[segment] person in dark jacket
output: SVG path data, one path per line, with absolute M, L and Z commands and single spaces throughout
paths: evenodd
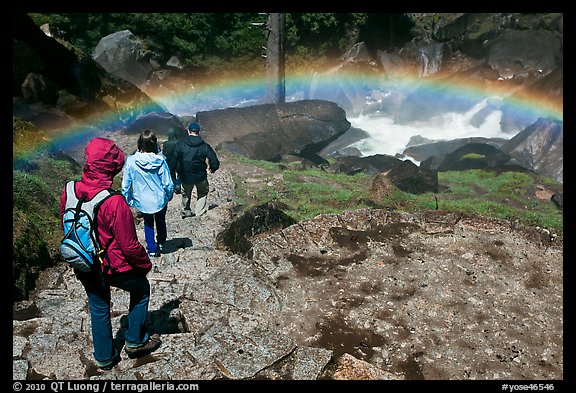
M 159 334 L 149 335 L 146 324 L 150 293 L 150 287 L 147 275 L 152 268 L 152 264 L 144 246 L 139 242 L 132 213 L 122 193 L 114 193 L 101 204 L 96 217 L 98 241 L 105 251 L 102 263 L 91 272 L 73 271 L 84 287 L 87 295 L 91 321 L 91 329 L 94 349 L 93 354 L 97 365 L 104 370 L 111 370 L 121 359 L 119 350 L 114 346 L 111 319 L 111 287 L 117 287 L 130 293 L 130 301 L 128 315 L 128 326 L 124 336 L 126 352 L 130 358 L 137 358 L 149 354 L 161 345 Z M 125 155 L 112 140 L 104 138 L 93 138 L 85 148 L 86 161 L 84 165 L 81 180 L 75 183 L 75 191 L 77 198 L 85 194 L 88 201 L 103 189 L 111 189 L 113 179 L 122 169 L 125 162 Z M 63 189 L 60 202 L 60 216 L 61 226 L 66 202 L 66 188 Z
M 168 131 L 168 139 L 163 143 L 162 148 L 162 154 L 167 158 L 171 155 L 173 151 L 175 146 L 180 140 L 184 139 L 188 136 L 187 131 L 184 127 L 180 127 L 176 128 L 172 126 Z M 174 171 L 171 171 L 172 180 L 175 186 L 174 194 L 181 194 L 181 180 Z
M 211 146 L 202 139 L 199 135 L 201 128 L 197 122 L 191 122 L 188 127 L 188 136 L 176 144 L 173 151 L 168 158 L 168 163 L 170 170 L 176 173 L 181 178 L 182 212 L 182 218 L 192 217 L 191 203 L 192 193 L 195 186 L 196 190 L 196 200 L 194 208 L 194 212 L 197 218 L 203 215 L 207 212 L 207 197 L 209 189 L 207 170 L 214 174 L 219 169 L 220 163 L 216 153 Z

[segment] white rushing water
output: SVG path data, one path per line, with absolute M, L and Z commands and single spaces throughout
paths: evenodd
M 480 125 L 474 125 L 472 120 L 477 113 L 485 108 L 489 99 L 482 101 L 465 113 L 448 112 L 433 118 L 428 121 L 408 124 L 394 124 L 393 118 L 380 116 L 361 116 L 348 119 L 353 127 L 361 129 L 368 133 L 369 137 L 350 145 L 361 151 L 363 156 L 378 154 L 394 155 L 403 153 L 411 137 L 419 135 L 433 141 L 446 141 L 461 138 L 474 137 L 497 138 L 509 139 L 515 134 L 503 133 L 500 123 L 502 116 L 502 112 L 498 110 L 492 110 Z

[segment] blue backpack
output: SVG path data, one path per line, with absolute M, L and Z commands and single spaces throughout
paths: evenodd
M 100 266 L 100 254 L 105 251 L 101 247 L 97 237 L 96 222 L 96 214 L 98 209 L 104 200 L 113 194 L 111 190 L 105 189 L 101 191 L 93 198 L 87 202 L 85 193 L 79 200 L 76 196 L 75 191 L 75 181 L 69 181 L 66 186 L 66 204 L 63 217 L 63 227 L 64 235 L 60 245 L 60 252 L 66 262 L 72 267 L 82 272 L 88 272 L 92 271 L 95 264 Z

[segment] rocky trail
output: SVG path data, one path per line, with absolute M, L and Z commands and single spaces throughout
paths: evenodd
M 182 219 L 180 215 L 181 196 L 176 194 L 170 203 L 167 212 L 168 239 L 164 253 L 160 257 L 152 259 L 154 267 L 149 275 L 152 291 L 149 309 L 152 315 L 160 313 L 176 301 L 181 292 L 188 287 L 192 287 L 214 272 L 224 254 L 214 249 L 215 234 L 223 228 L 230 216 L 228 210 L 234 191 L 234 185 L 229 171 L 225 167 L 216 174 L 210 174 L 211 191 L 209 197 L 209 210 L 205 216 Z M 48 270 L 43 274 L 38 283 L 34 302 L 25 302 L 19 305 L 20 310 L 16 315 L 41 314 L 41 320 L 32 319 L 33 324 L 51 322 L 43 327 L 55 333 L 43 333 L 53 336 L 54 342 L 47 337 L 43 345 L 59 345 L 60 340 L 71 351 L 81 351 L 80 362 L 76 355 L 66 360 L 66 368 L 62 363 L 66 359 L 55 354 L 58 360 L 48 359 L 42 351 L 36 353 L 46 360 L 47 371 L 41 366 L 34 367 L 34 373 L 57 379 L 82 378 L 99 375 L 95 367 L 91 367 L 91 339 L 87 336 L 89 332 L 89 317 L 84 290 L 71 271 L 65 265 Z M 128 299 L 122 291 L 113 289 L 113 303 L 114 331 L 121 331 L 121 317 L 126 313 Z M 60 306 L 53 309 L 54 315 L 47 315 L 47 310 L 36 305 L 44 303 L 63 302 L 65 314 Z M 17 363 L 27 363 L 16 361 L 14 365 L 14 379 L 25 379 L 28 367 L 18 368 Z M 163 336 L 163 346 L 153 357 L 165 357 L 170 345 L 169 336 Z M 145 244 L 143 223 L 141 219 L 135 218 L 140 241 Z M 124 360 L 111 372 L 120 375 L 123 368 L 127 368 L 128 358 L 123 354 Z M 15 323 L 14 350 L 18 350 L 20 339 L 18 332 L 22 327 Z M 117 140 L 118 145 L 126 152 L 131 151 L 127 141 Z M 32 364 L 36 364 L 35 354 L 33 350 L 28 355 Z M 169 327 L 152 326 L 152 329 L 166 331 Z M 167 323 L 157 320 L 152 316 L 152 323 L 163 325 Z M 68 334 L 74 335 L 79 341 L 68 338 Z M 29 319 L 23 324 L 30 325 Z

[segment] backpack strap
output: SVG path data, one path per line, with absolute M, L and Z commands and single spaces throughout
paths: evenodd
M 66 207 L 72 207 L 70 206 L 75 205 L 77 206 L 78 199 L 75 193 L 75 185 L 76 181 L 69 181 L 66 186 Z
M 121 193 L 110 188 L 100 191 L 93 199 L 99 198 L 99 200 L 94 207 L 93 212 L 93 223 L 94 231 L 96 238 L 98 248 L 97 253 L 98 259 L 105 269 L 110 270 L 110 264 L 107 258 L 107 249 L 112 244 L 113 238 L 110 241 L 105 247 L 101 247 L 100 241 L 98 237 L 98 226 L 96 217 L 99 209 L 105 200 L 114 195 L 120 195 Z
M 76 215 L 77 217 L 80 212 L 82 205 L 85 201 L 86 197 L 86 194 L 83 194 L 78 200 L 76 204 L 75 211 L 75 217 Z

